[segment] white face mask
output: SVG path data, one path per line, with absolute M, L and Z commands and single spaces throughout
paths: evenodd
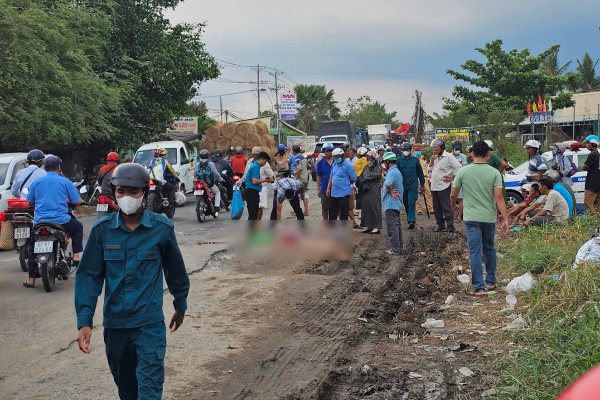
M 458 155 L 461 154 L 461 151 L 459 150 L 455 150 L 453 151 L 454 155 Z
M 141 206 L 143 200 L 143 196 L 136 198 L 129 196 L 124 196 L 116 199 L 119 207 L 122 212 L 127 215 L 130 215 L 138 211 Z
M 402 152 L 403 156 L 408 157 L 410 154 L 410 152 L 408 151 L 404 151 Z

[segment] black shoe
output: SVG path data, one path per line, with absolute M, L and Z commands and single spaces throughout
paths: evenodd
M 456 231 L 455 230 L 454 226 L 448 226 L 445 230 L 444 228 L 444 232 L 448 232 L 452 233 Z
M 445 228 L 443 227 L 437 226 L 434 230 L 433 232 L 441 232 L 445 231 Z
M 410 222 L 408 225 L 408 229 L 414 229 L 415 225 L 415 224 L 414 222 Z

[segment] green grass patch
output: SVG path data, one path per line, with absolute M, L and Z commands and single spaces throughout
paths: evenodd
M 517 352 L 491 366 L 490 374 L 498 375 L 497 386 L 517 386 L 520 390 L 510 398 L 517 399 L 555 399 L 562 390 L 587 370 L 600 362 L 600 266 L 592 263 L 583 263 L 577 269 L 572 269 L 576 253 L 581 246 L 591 238 L 590 229 L 600 226 L 600 221 L 590 215 L 573 218 L 573 222 L 565 226 L 532 227 L 518 236 L 499 241 L 498 250 L 505 255 L 498 263 L 499 278 L 511 278 L 529 271 L 535 274 L 540 284 L 527 293 L 520 294 L 519 304 L 527 303 L 529 308 L 519 311 L 527 310 L 525 316 L 531 329 L 507 334 L 521 349 Z

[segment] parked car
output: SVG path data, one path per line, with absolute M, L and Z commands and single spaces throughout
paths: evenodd
M 583 148 L 576 151 L 568 149 L 565 154 L 569 159 L 576 164 L 579 170 L 576 174 L 571 177 L 573 183 L 572 188 L 575 194 L 576 202 L 583 205 L 584 197 L 584 189 L 587 172 L 582 170 L 582 166 L 590 152 L 588 149 Z M 525 179 L 529 163 L 524 162 L 509 172 L 505 172 L 504 179 L 506 188 L 506 192 L 509 203 L 516 204 L 522 202 L 523 198 L 519 182 Z M 542 159 L 550 169 L 550 162 L 553 154 L 549 151 L 542 154 Z
M 193 155 L 190 156 L 184 143 L 180 141 L 164 141 L 160 142 L 155 142 L 142 145 L 136 152 L 132 162 L 148 167 L 154 158 L 154 150 L 157 148 L 164 148 L 167 152 L 166 158 L 178 175 L 180 181 L 180 190 L 186 193 L 191 193 L 194 187 L 194 166 Z
M 16 175 L 20 170 L 26 168 L 28 165 L 26 160 L 27 156 L 27 153 L 4 153 L 0 155 L 0 211 L 3 211 L 7 209 L 7 204 L 6 200 L 14 197 L 11 192 L 12 185 Z

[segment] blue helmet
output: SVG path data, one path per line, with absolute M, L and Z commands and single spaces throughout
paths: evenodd
M 323 150 L 333 150 L 334 148 L 334 147 L 331 142 L 326 142 L 323 146 Z
M 585 141 L 592 144 L 600 145 L 600 138 L 596 135 L 590 135 L 588 136 L 587 136 Z

